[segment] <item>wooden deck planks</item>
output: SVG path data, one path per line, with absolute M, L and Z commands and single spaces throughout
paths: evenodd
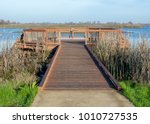
M 95 89 L 110 88 L 107 82 L 97 67 L 87 51 L 86 50 L 83 42 L 79 42 L 73 41 L 75 42 L 64 41 L 63 43 L 62 41 L 61 47 L 55 62 L 50 74 L 48 76 L 43 89 L 47 90 L 50 89 Z

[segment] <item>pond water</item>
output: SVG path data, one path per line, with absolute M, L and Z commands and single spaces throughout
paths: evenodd
M 0 51 L 1 51 L 3 47 L 7 45 L 7 46 L 11 47 L 18 37 L 19 39 L 20 37 L 20 36 L 23 30 L 22 28 L 0 28 Z M 144 36 L 150 43 L 150 26 L 146 26 L 142 28 L 124 28 L 120 30 L 122 30 L 129 36 L 130 42 L 135 42 L 133 43 L 141 41 L 141 37 Z M 77 37 L 84 38 L 84 34 L 82 33 L 77 33 L 73 35 L 75 36 L 73 37 Z M 68 33 L 63 33 L 61 34 L 63 38 L 68 37 L 71 35 Z
M 21 28 L 0 28 L 0 51 L 4 48 L 8 47 L 11 48 L 14 43 L 15 42 L 17 38 L 19 38 L 22 33 L 23 29 Z
M 143 38 L 149 42 L 150 42 L 150 26 L 146 26 L 142 28 L 125 28 L 121 29 L 125 32 L 125 34 L 129 35 L 126 37 L 129 37 L 131 43 L 140 42 L 142 41 L 142 37 Z
M 63 32 L 65 33 L 61 33 L 62 38 L 68 38 L 73 36 L 71 35 L 73 34 L 69 33 Z M 83 38 L 85 37 L 84 33 L 79 33 L 81 32 L 77 33 L 74 33 L 74 37 Z

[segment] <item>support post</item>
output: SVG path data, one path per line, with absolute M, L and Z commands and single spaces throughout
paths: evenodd
M 74 38 L 74 31 L 72 31 L 72 38 Z
M 99 41 L 100 43 L 101 41 L 102 35 L 100 30 L 99 32 L 98 41 L 96 44 L 97 46 Z
M 47 46 L 48 42 L 48 31 L 46 31 L 45 34 L 45 36 L 44 40 L 45 38 L 45 43 L 43 43 L 44 47 L 43 49 L 45 50 L 49 47 Z
M 60 46 L 61 42 L 61 32 L 59 30 L 58 35 L 58 43 Z
M 88 32 L 85 32 L 85 45 L 89 44 L 88 43 Z

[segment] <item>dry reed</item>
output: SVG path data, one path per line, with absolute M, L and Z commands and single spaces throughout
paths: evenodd
M 2 51 L 0 59 L 0 82 L 6 82 L 6 80 L 13 80 L 18 81 L 24 83 L 30 83 L 37 82 L 38 78 L 37 73 L 39 72 L 42 67 L 42 65 L 45 61 L 49 54 L 49 52 L 45 51 L 36 51 L 38 52 L 32 51 L 24 51 L 20 49 L 14 49 L 16 48 L 10 49 L 8 49 L 8 46 L 4 46 Z
M 121 48 L 119 44 L 117 44 L 120 40 L 118 36 L 114 36 L 119 39 L 116 39 L 115 42 L 112 36 L 113 35 L 107 35 L 107 38 L 105 39 L 99 39 L 99 40 L 96 45 L 91 48 L 98 57 L 111 73 L 117 80 L 131 80 L 144 84 L 149 84 L 150 86 L 150 43 L 143 37 L 141 42 L 133 45 L 133 44 L 128 47 L 130 48 Z

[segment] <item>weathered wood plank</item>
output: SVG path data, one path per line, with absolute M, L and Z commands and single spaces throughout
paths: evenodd
M 107 82 L 97 67 L 87 51 L 86 50 L 84 46 L 83 42 L 73 42 L 65 41 L 63 42 L 62 42 L 60 50 L 57 57 L 50 75 L 46 75 L 48 76 L 43 89 L 93 89 L 110 88 Z

